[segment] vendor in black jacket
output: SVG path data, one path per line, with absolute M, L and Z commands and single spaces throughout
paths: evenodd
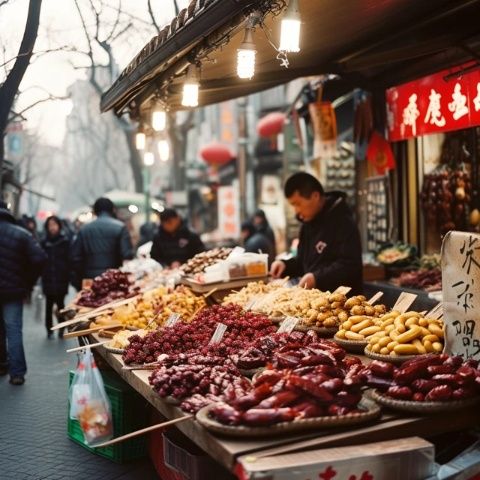
M 308 288 L 317 288 L 323 291 L 332 291 L 341 286 L 352 286 L 352 293 L 360 293 L 362 289 L 362 253 L 360 235 L 349 208 L 345 201 L 345 195 L 340 192 L 325 193 L 321 184 L 316 178 L 307 173 L 300 172 L 291 176 L 286 182 L 284 191 L 290 205 L 294 208 L 298 218 L 302 223 L 299 238 L 298 253 L 296 257 L 286 261 L 276 261 L 272 264 L 271 273 L 274 278 L 288 275 L 301 277 L 300 286 Z
M 169 208 L 160 213 L 160 218 L 161 224 L 154 238 L 151 253 L 151 257 L 164 266 L 176 268 L 197 254 L 204 251 L 205 247 L 199 236 L 187 228 L 179 215 L 174 209 Z

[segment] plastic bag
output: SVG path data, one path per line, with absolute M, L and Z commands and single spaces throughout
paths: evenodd
M 85 443 L 90 446 L 97 444 L 110 439 L 113 437 L 113 427 L 111 405 L 105 391 L 103 380 L 95 363 L 91 350 L 87 348 L 85 352 L 80 356 L 79 362 L 69 391 L 70 409 L 70 418 L 78 420 L 84 435 Z

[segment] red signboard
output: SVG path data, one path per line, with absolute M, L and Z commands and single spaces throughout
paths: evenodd
M 467 71 L 475 62 L 439 72 L 430 76 L 391 88 L 386 91 L 388 134 L 389 141 L 396 141 L 423 135 L 461 129 L 480 125 L 480 65 L 474 71 Z M 458 71 L 459 75 L 453 75 Z

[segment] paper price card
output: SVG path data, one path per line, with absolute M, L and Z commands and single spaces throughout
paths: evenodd
M 296 317 L 293 317 L 289 316 L 284 319 L 280 325 L 278 330 L 277 333 L 286 333 L 290 334 L 294 329 L 300 319 Z
M 469 233 L 452 231 L 445 235 L 442 246 L 442 280 L 445 332 L 445 352 L 454 355 L 461 355 L 465 358 L 473 358 L 480 361 L 480 235 Z
M 428 318 L 436 319 L 440 319 L 443 315 L 444 307 L 442 301 L 441 303 L 437 304 L 434 308 L 427 313 L 426 316 Z
M 341 286 L 340 286 L 332 293 L 344 294 L 342 295 L 347 295 L 352 289 L 351 287 Z
M 399 311 L 401 313 L 405 313 L 413 303 L 417 297 L 417 295 L 411 293 L 403 292 L 402 292 L 396 302 L 392 309 L 393 310 Z
M 371 305 L 372 305 L 378 301 L 384 294 L 384 293 L 380 291 L 373 295 L 367 302 Z
M 176 313 L 172 313 L 168 318 L 165 323 L 166 328 L 167 327 L 171 327 L 177 323 L 178 322 L 180 318 L 180 314 Z
M 215 331 L 213 334 L 211 339 L 209 343 L 210 345 L 213 344 L 220 343 L 227 329 L 227 325 L 226 325 L 222 323 L 218 323 Z
M 248 311 L 254 310 L 253 309 L 254 307 L 257 302 L 258 302 L 259 298 L 258 296 L 254 296 L 245 306 L 245 310 Z

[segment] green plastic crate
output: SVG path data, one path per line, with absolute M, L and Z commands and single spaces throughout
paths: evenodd
M 146 401 L 125 382 L 114 373 L 106 372 L 101 372 L 104 382 L 106 392 L 111 403 L 115 438 L 148 426 L 148 411 L 146 407 Z M 119 463 L 142 458 L 147 455 L 147 439 L 144 435 L 108 447 L 98 448 L 92 448 L 84 443 L 84 436 L 78 421 L 71 419 L 69 415 L 70 405 L 67 412 L 67 429 L 69 438 L 91 452 Z M 75 372 L 69 371 L 69 384 L 70 386 Z

